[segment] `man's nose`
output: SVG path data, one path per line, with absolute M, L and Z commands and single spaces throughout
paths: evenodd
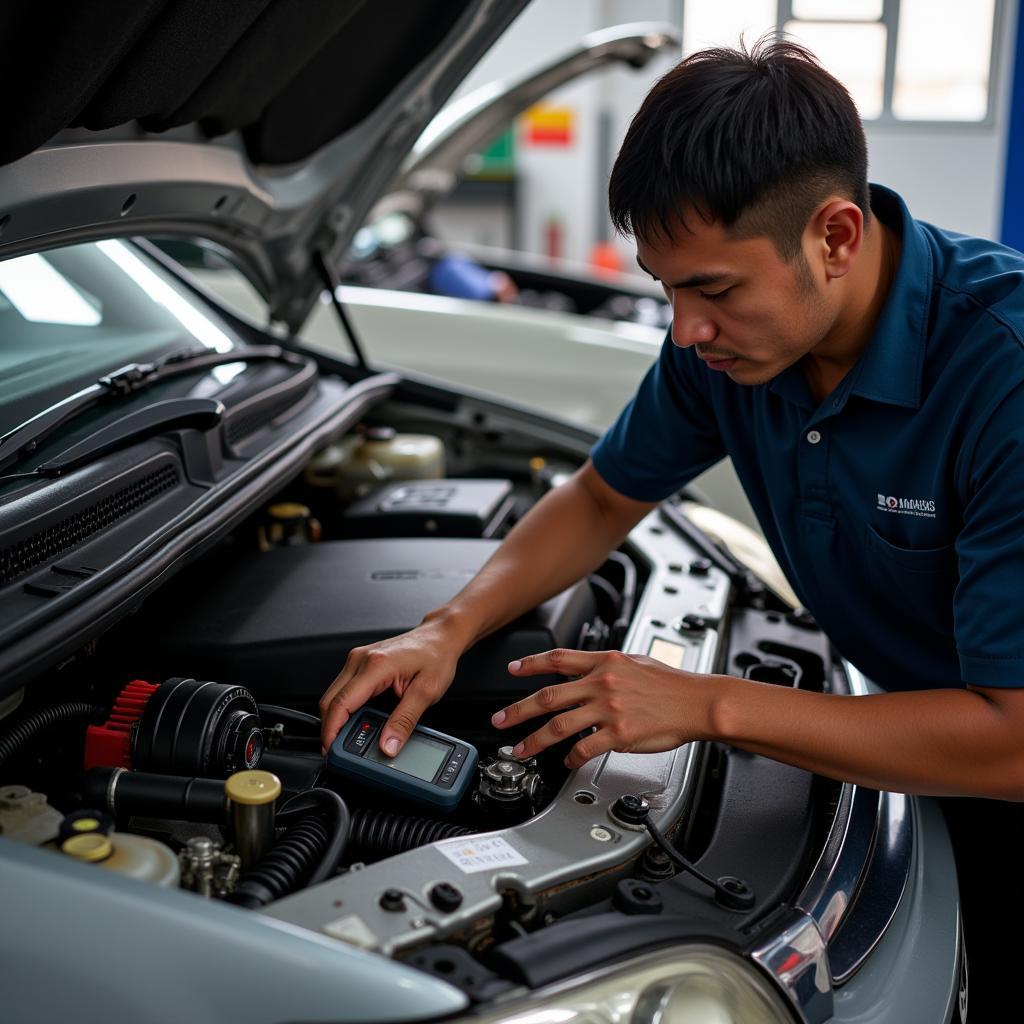
M 717 336 L 717 328 L 713 321 L 692 311 L 681 308 L 680 303 L 676 302 L 673 309 L 673 317 L 671 333 L 673 342 L 677 347 L 686 348 L 696 344 L 713 342 Z

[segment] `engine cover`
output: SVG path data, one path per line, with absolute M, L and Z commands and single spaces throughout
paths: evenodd
M 451 598 L 474 576 L 499 545 L 498 540 L 384 538 L 333 542 L 290 548 L 276 548 L 199 582 L 191 573 L 166 590 L 144 613 L 158 620 L 138 632 L 148 637 L 144 660 L 164 674 L 187 674 L 247 687 L 261 701 L 315 702 L 340 671 L 351 649 L 405 632 L 419 624 L 425 614 Z M 544 684 L 545 678 L 515 679 L 507 673 L 508 661 L 555 647 L 576 647 L 582 625 L 596 613 L 590 586 L 580 582 L 474 646 L 462 659 L 449 697 L 485 702 L 492 711 L 504 698 L 530 692 Z

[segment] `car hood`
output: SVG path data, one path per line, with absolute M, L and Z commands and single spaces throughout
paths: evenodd
M 496 138 L 512 119 L 559 87 L 600 68 L 618 63 L 640 70 L 661 53 L 681 53 L 682 42 L 675 28 L 668 24 L 645 22 L 615 26 L 587 34 L 579 44 L 529 72 L 486 84 L 445 106 L 431 121 L 404 162 L 397 181 L 375 210 L 379 216 L 399 208 L 417 217 L 450 192 L 462 177 L 467 159 Z
M 151 233 L 203 237 L 229 248 L 268 301 L 272 316 L 297 329 L 322 288 L 314 257 L 317 252 L 336 260 L 429 121 L 478 59 L 525 6 L 526 0 L 293 0 L 135 0 L 66 8 L 60 12 L 60 32 L 53 31 L 56 14 L 48 5 L 11 4 L 0 11 L 0 86 L 9 98 L 0 139 L 0 259 L 93 238 Z

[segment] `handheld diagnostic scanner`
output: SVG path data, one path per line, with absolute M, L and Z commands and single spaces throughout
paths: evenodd
M 446 734 L 418 725 L 397 756 L 389 759 L 380 748 L 378 739 L 388 715 L 370 708 L 364 708 L 352 715 L 330 747 L 327 758 L 328 769 L 370 788 L 409 801 L 448 811 L 456 807 L 473 784 L 479 753 L 473 746 Z

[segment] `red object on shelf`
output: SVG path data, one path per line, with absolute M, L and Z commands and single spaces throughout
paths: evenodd
M 614 243 L 606 241 L 596 242 L 591 251 L 589 262 L 599 273 L 621 273 L 623 268 L 621 258 L 618 250 Z
M 161 684 L 152 684 L 142 680 L 134 680 L 125 686 L 116 699 L 108 719 L 104 724 L 89 726 L 86 732 L 84 766 L 86 770 L 96 767 L 117 767 L 132 768 L 131 747 L 131 727 L 141 718 L 148 700 Z

